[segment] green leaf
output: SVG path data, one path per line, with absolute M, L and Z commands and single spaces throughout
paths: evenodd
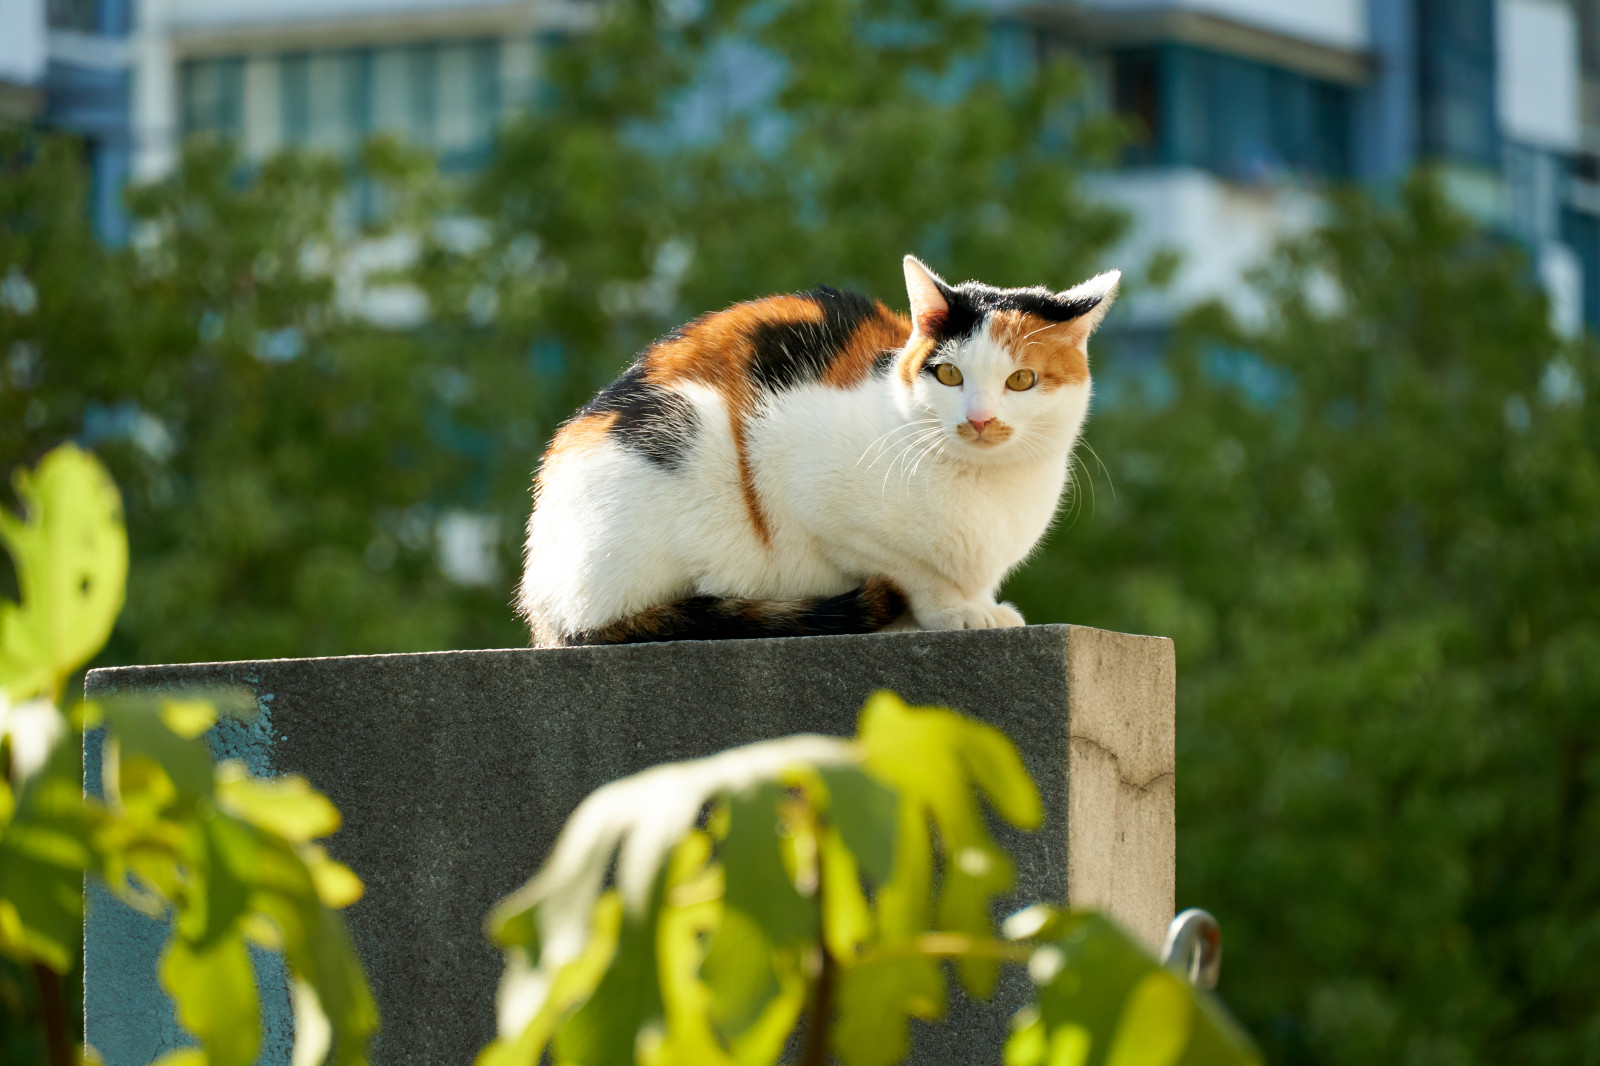
M 26 514 L 22 520 L 0 507 L 0 538 L 15 564 L 21 604 L 0 602 L 0 685 L 19 701 L 43 694 L 58 701 L 67 678 L 97 653 L 106 641 L 123 603 L 128 563 L 128 549 L 120 496 L 108 473 L 93 456 L 69 443 L 50 451 L 32 472 L 18 468 L 13 482 Z
M 198 950 L 176 935 L 170 939 L 159 963 L 161 982 L 174 1004 L 178 1021 L 199 1040 L 206 1053 L 209 1066 L 253 1066 L 260 1047 L 259 999 L 248 949 L 241 937 L 222 938 L 205 950 Z
M 251 778 L 241 763 L 229 762 L 217 768 L 217 802 L 231 814 L 293 842 L 305 842 L 337 832 L 341 819 L 336 806 L 300 776 L 293 775 L 267 779 Z
M 850 850 L 862 872 L 877 885 L 886 882 L 892 876 L 898 825 L 897 818 L 899 800 L 895 793 L 857 767 L 820 767 L 818 772 L 826 785 L 829 795 L 828 819 L 838 830 L 845 846 Z
M 41 961 L 61 974 L 69 971 L 80 949 L 83 875 L 100 867 L 92 848 L 95 815 L 83 802 L 77 747 L 66 738 L 51 749 L 42 768 L 30 777 L 16 797 L 12 818 L 0 831 L 0 948 L 6 954 Z
M 909 1018 L 932 1020 L 942 1017 L 945 1009 L 945 985 L 936 962 L 918 955 L 875 959 L 841 972 L 838 992 L 839 1012 L 833 1030 L 835 1048 L 844 1066 L 891 1066 L 902 1061 L 910 1051 Z
M 1085 1066 L 1257 1066 L 1261 1058 L 1251 1042 L 1209 995 L 1192 988 L 1164 969 L 1138 944 L 1109 920 L 1088 911 L 1054 915 L 1039 932 L 1029 970 L 1038 988 L 1037 1015 L 1050 1035 L 1051 1055 L 1062 1040 L 1074 1046 L 1086 1038 L 1088 1050 Z M 1029 1047 L 1018 1035 L 1017 1055 Z
M 1189 988 L 1175 975 L 1165 970 L 1156 970 L 1142 976 L 1127 997 L 1110 1044 L 1105 1066 L 1176 1066 L 1189 1042 L 1194 1022 L 1194 1002 Z
M 772 947 L 761 928 L 740 910 L 724 908 L 720 925 L 702 964 L 700 975 L 712 993 L 711 1016 L 719 1031 L 729 1039 L 740 1037 L 759 1019 L 764 1008 L 782 992 L 774 969 Z
M 203 740 L 181 736 L 170 729 L 163 720 L 162 713 L 167 701 L 154 697 L 120 696 L 100 697 L 95 701 L 104 717 L 109 740 L 115 740 L 115 751 L 119 760 L 127 760 L 136 756 L 147 757 L 162 768 L 183 798 L 193 800 L 211 795 L 213 788 L 213 761 Z M 113 748 L 107 745 L 107 773 L 114 771 L 110 758 Z
M 728 832 L 717 853 L 726 872 L 725 907 L 743 912 L 759 927 L 774 946 L 782 947 L 814 939 L 818 926 L 817 900 L 801 896 L 784 864 L 780 846 L 780 814 L 778 805 L 785 791 L 770 781 L 730 796 Z
M 641 1034 L 648 1026 L 659 1023 L 663 1013 L 657 961 L 656 927 L 667 873 L 664 868 L 657 876 L 645 914 L 636 915 L 624 912 L 611 961 L 599 983 L 587 1000 L 558 1028 L 555 1038 L 556 1061 L 573 1066 L 633 1066 Z
M 931 819 L 943 854 L 942 887 L 936 907 L 940 929 L 984 938 L 991 934 L 990 908 L 994 899 L 1010 890 L 1014 880 L 1011 860 L 989 835 L 974 790 L 980 786 L 996 805 L 997 813 L 1022 827 L 1036 826 L 1042 809 L 1036 789 L 1009 740 L 993 727 L 942 708 L 911 708 L 891 692 L 878 692 L 864 706 L 858 727 L 866 771 L 895 788 L 901 802 L 898 870 L 880 894 L 886 936 L 908 937 L 922 931 L 914 926 L 925 911 L 931 876 L 924 845 L 915 842 Z M 986 996 L 992 991 L 999 968 L 988 958 L 962 958 L 958 964 L 964 983 L 975 995 Z
M 259 849 L 248 827 L 212 809 L 203 809 L 193 829 L 202 857 L 190 870 L 187 898 L 190 904 L 179 913 L 178 931 L 189 940 L 197 951 L 206 951 L 221 938 L 236 933 L 236 924 L 246 912 L 250 889 L 247 879 L 255 866 Z

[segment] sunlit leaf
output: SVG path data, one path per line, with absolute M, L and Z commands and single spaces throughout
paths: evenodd
M 611 891 L 602 895 L 593 906 L 591 930 L 582 954 L 551 976 L 541 971 L 516 948 L 508 952 L 507 966 L 497 998 L 497 1020 L 501 1036 L 481 1053 L 476 1066 L 522 1066 L 539 1061 L 559 1019 L 570 1007 L 587 999 L 601 981 L 615 954 L 622 926 L 624 906 L 619 892 Z
M 232 814 L 291 841 L 302 842 L 329 835 L 340 827 L 340 816 L 336 806 L 322 794 L 311 787 L 303 777 L 293 775 L 267 779 L 251 777 L 241 762 L 230 761 L 218 767 L 216 776 L 218 804 Z
M 236 933 L 236 923 L 245 915 L 250 889 L 247 880 L 254 866 L 259 849 L 248 828 L 208 808 L 202 812 L 194 827 L 192 841 L 197 852 L 189 872 L 187 896 L 189 905 L 180 912 L 177 928 L 190 942 L 196 952 L 205 953 L 220 939 Z
M 725 871 L 724 905 L 729 909 L 741 911 L 757 925 L 774 946 L 786 946 L 815 937 L 818 920 L 818 902 L 800 893 L 782 859 L 779 803 L 785 791 L 774 782 L 764 782 L 749 790 L 733 794 L 728 801 L 730 825 L 717 853 Z
M 1009 740 L 993 727 L 942 708 L 911 708 L 890 692 L 874 693 L 862 711 L 857 733 L 866 752 L 864 768 L 899 792 L 902 806 L 898 871 L 880 894 L 887 936 L 913 936 L 917 908 L 926 906 L 931 877 L 914 839 L 931 818 L 944 856 L 942 886 L 936 910 L 940 929 L 979 937 L 988 936 L 992 901 L 1013 887 L 1012 861 L 988 834 L 973 788 L 981 785 L 1000 815 L 1026 828 L 1037 824 L 1042 808 L 1035 788 Z M 988 996 L 997 976 L 997 964 L 990 959 L 969 957 L 960 960 L 959 968 L 966 986 L 977 995 Z
M 162 954 L 160 965 L 161 985 L 172 999 L 179 1022 L 199 1039 L 210 1066 L 253 1066 L 260 1047 L 259 1001 L 250 955 L 241 938 L 222 938 L 204 951 L 197 950 L 175 935 Z
M 13 481 L 25 513 L 21 519 L 0 507 L 0 540 L 13 559 L 21 604 L 0 602 L 0 685 L 19 701 L 42 693 L 58 700 L 65 679 L 94 655 L 106 641 L 122 605 L 127 574 L 128 552 L 120 495 L 108 474 L 93 456 L 68 443 L 49 452 L 32 472 L 18 468 Z
M 1164 969 L 1138 944 L 1110 921 L 1089 911 L 1050 915 L 1037 932 L 1029 972 L 1037 987 L 1037 1016 L 1049 1033 L 1052 1064 L 1059 1039 L 1074 1048 L 1087 1041 L 1086 1066 L 1177 1066 L 1257 1066 L 1260 1054 L 1210 995 L 1192 988 Z M 1058 1036 L 1079 1029 L 1083 1035 Z
M 147 756 L 169 777 L 181 797 L 192 799 L 210 795 L 213 787 L 213 765 L 210 753 L 202 740 L 180 736 L 162 722 L 161 711 L 165 701 L 150 697 L 118 695 L 98 698 L 96 702 L 104 714 L 109 735 L 116 743 L 116 752 L 123 761 L 136 756 Z M 117 759 L 107 757 L 107 796 L 112 799 L 116 793 Z
M 169 730 L 186 739 L 193 739 L 202 735 L 217 722 L 217 710 L 209 701 L 190 699 L 166 699 L 162 703 L 159 713 L 162 722 Z
M 854 962 L 859 947 L 871 937 L 873 930 L 871 910 L 862 888 L 855 855 L 845 844 L 839 831 L 831 828 L 822 834 L 820 851 L 823 940 L 828 950 L 835 958 L 848 965 Z
M 644 914 L 625 913 L 611 960 L 598 985 L 583 1004 L 557 1028 L 554 1044 L 557 1060 L 573 1066 L 626 1066 L 633 1063 L 641 1037 L 649 1027 L 660 1025 L 664 1010 L 660 988 L 655 925 L 663 902 L 665 870 L 661 871 Z
M 724 908 L 721 920 L 699 973 L 712 993 L 711 1015 L 719 1030 L 731 1038 L 743 1034 L 757 1019 L 766 1006 L 780 991 L 774 965 L 772 945 L 761 928 L 741 910 Z
M 891 1066 L 902 1061 L 910 1051 L 909 1018 L 930 1020 L 942 1017 L 945 1009 L 944 981 L 934 960 L 913 955 L 870 960 L 840 973 L 838 992 L 839 1013 L 833 1030 L 834 1046 L 844 1066 Z
M 334 909 L 342 909 L 359 901 L 364 895 L 365 887 L 360 878 L 348 867 L 328 857 L 323 849 L 314 845 L 304 847 L 305 856 L 317 896 L 324 906 Z
M 197 1047 L 186 1047 L 164 1053 L 150 1064 L 150 1066 L 209 1066 L 209 1061 L 203 1051 Z
M 660 766 L 608 784 L 585 799 L 571 816 L 541 869 L 527 884 L 495 905 L 488 922 L 490 937 L 505 945 L 513 929 L 515 943 L 533 942 L 522 924 L 530 917 L 538 923 L 539 965 L 554 973 L 581 953 L 591 927 L 591 912 L 615 859 L 616 884 L 635 914 L 642 910 L 664 859 L 693 826 L 702 809 L 716 794 L 740 791 L 797 766 L 817 767 L 852 762 L 857 756 L 850 743 L 834 737 L 799 735 L 733 749 L 708 758 Z
M 862 872 L 875 883 L 881 884 L 892 876 L 897 828 L 898 797 L 887 787 L 855 767 L 826 767 L 818 771 L 830 795 L 828 815 Z
M 1188 1045 L 1195 1014 L 1192 993 L 1176 976 L 1166 970 L 1156 970 L 1143 976 L 1127 996 L 1115 1031 L 1111 1038 L 1105 1066 L 1175 1066 Z

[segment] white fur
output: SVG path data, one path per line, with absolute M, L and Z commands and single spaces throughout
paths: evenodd
M 970 629 L 1022 625 L 1020 613 L 994 597 L 1003 579 L 1028 556 L 1046 532 L 1068 480 L 1070 456 L 1089 408 L 1090 384 L 1015 392 L 1004 381 L 1020 364 L 985 329 L 936 361 L 956 363 L 965 380 L 955 388 L 918 373 L 909 389 L 896 372 L 873 374 L 851 390 L 810 384 L 772 396 L 745 424 L 748 453 L 771 540 L 763 545 L 747 516 L 727 410 L 720 395 L 704 387 L 681 386 L 699 415 L 696 441 L 681 466 L 669 472 L 612 441 L 548 462 L 541 473 L 542 492 L 530 520 L 520 606 L 527 617 L 559 633 L 595 629 L 654 605 L 698 594 L 764 599 L 834 595 L 859 586 L 867 578 L 887 577 L 906 592 L 916 624 L 929 629 Z M 992 416 L 1014 427 L 1009 440 L 988 445 L 966 441 L 956 432 L 973 414 Z M 1087 325 L 1092 330 L 1109 303 L 1118 278 L 1114 272 L 1092 279 L 1069 294 L 1104 296 Z

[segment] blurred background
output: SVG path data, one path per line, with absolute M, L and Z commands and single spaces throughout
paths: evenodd
M 878 0 L 0 0 L 0 469 L 73 438 L 102 454 L 124 489 L 133 554 L 129 602 L 103 663 L 194 661 L 520 645 L 510 605 L 532 467 L 555 426 L 647 342 L 688 317 L 741 299 L 829 282 L 903 305 L 898 257 L 911 250 L 950 278 L 1065 287 L 1109 265 L 1125 270 L 1126 292 L 1093 345 L 1097 403 L 1057 530 L 1006 590 L 1032 622 L 1065 621 L 1174 636 L 1180 667 L 1179 902 L 1216 911 L 1228 938 L 1224 994 L 1278 1063 L 1600 1063 L 1600 429 L 1595 328 L 1600 322 L 1600 3 L 1593 0 L 1119 0 L 1025 4 Z

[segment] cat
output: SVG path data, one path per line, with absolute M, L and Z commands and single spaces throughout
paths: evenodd
M 946 283 L 913 255 L 903 262 L 910 318 L 866 297 L 826 287 L 744 303 L 698 318 L 656 342 L 555 434 L 536 475 L 518 606 L 539 647 L 693 639 L 868 632 L 886 628 L 975 629 L 1024 625 L 1017 609 L 994 598 L 1001 581 L 1029 555 L 1047 530 L 1069 478 L 1069 462 L 1088 410 L 1091 390 L 1086 343 L 1112 304 L 1120 273 L 1105 272 L 1065 292 Z

